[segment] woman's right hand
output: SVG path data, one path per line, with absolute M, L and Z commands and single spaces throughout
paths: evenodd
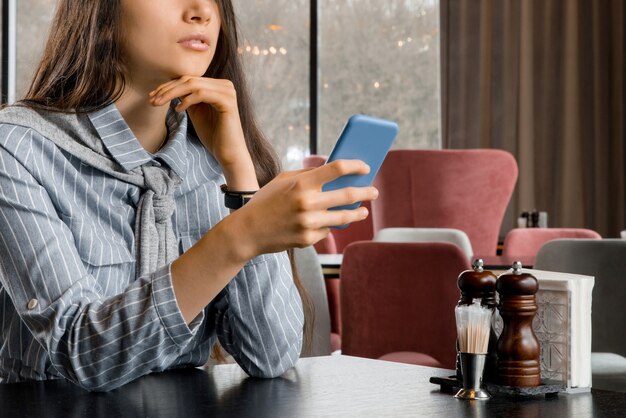
M 333 207 L 351 204 L 356 202 L 374 200 L 379 196 L 375 187 L 350 187 L 322 193 L 322 185 L 342 176 L 352 174 L 363 175 L 369 173 L 370 167 L 360 160 L 338 160 L 321 167 L 282 173 L 264 187 L 260 189 L 248 203 L 230 216 L 237 219 L 242 230 L 241 250 L 245 251 L 245 257 L 250 259 L 262 254 L 279 252 L 290 248 L 311 246 L 327 236 L 331 227 L 363 220 L 368 216 L 368 211 L 364 206 L 351 210 L 327 210 Z

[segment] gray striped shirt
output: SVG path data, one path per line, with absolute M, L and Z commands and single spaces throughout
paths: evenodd
M 171 368 L 202 365 L 206 362 L 216 338 L 246 372 L 254 376 L 271 377 L 279 375 L 295 363 L 301 350 L 303 321 L 302 304 L 293 281 L 287 253 L 266 254 L 251 260 L 188 327 L 175 300 L 169 263 L 146 276 L 135 279 L 136 259 L 134 237 L 135 211 L 142 192 L 140 188 L 109 176 L 59 148 L 29 126 L 0 123 L 0 382 L 66 378 L 89 390 L 110 390 L 146 374 Z M 170 136 L 161 150 L 154 154 L 145 152 L 113 104 L 78 121 L 92 125 L 112 159 L 128 171 L 143 165 L 166 165 L 184 180 L 175 192 L 174 231 L 179 241 L 179 254 L 183 253 L 229 213 L 219 189 L 225 178 L 218 164 L 187 125 L 187 116 L 170 110 L 167 120 Z

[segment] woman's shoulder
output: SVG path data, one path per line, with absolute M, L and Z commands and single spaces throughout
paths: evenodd
M 0 124 L 26 128 L 31 128 L 36 120 L 41 118 L 40 114 L 33 108 L 19 104 L 4 106 L 0 111 Z
M 0 150 L 3 160 L 9 159 L 13 159 L 19 162 L 22 166 L 28 167 L 33 153 L 37 151 L 43 151 L 37 154 L 44 154 L 48 151 L 53 152 L 51 148 L 54 145 L 48 141 L 45 136 L 40 133 L 31 122 L 38 116 L 35 110 L 22 106 L 10 106 L 0 110 Z
M 29 108 L 22 106 L 9 106 L 0 110 L 0 146 L 8 150 L 23 141 L 24 137 L 30 135 L 42 136 L 35 132 L 30 121 L 36 116 L 36 112 Z
M 29 133 L 37 134 L 34 128 L 36 125 L 35 121 L 41 118 L 41 117 L 36 110 L 25 106 L 17 105 L 10 106 L 6 106 L 0 110 L 0 144 L 12 143 L 15 136 L 22 136 Z
M 0 122 L 0 144 L 3 146 L 8 143 L 13 143 L 15 137 L 21 137 L 34 131 L 31 127 L 23 125 L 13 123 L 9 122 Z M 35 131 L 31 133 L 36 133 Z

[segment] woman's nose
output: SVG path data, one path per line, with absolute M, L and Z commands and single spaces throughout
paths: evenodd
M 210 22 L 211 19 L 215 11 L 215 0 L 195 0 L 190 2 L 185 11 L 184 18 L 186 22 L 191 23 L 201 23 L 201 24 Z

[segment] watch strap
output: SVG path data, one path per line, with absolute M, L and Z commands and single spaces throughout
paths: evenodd
M 238 209 L 250 201 L 255 192 L 253 191 L 233 191 L 229 190 L 226 184 L 222 184 L 220 188 L 224 195 L 224 202 L 225 206 L 229 209 Z

